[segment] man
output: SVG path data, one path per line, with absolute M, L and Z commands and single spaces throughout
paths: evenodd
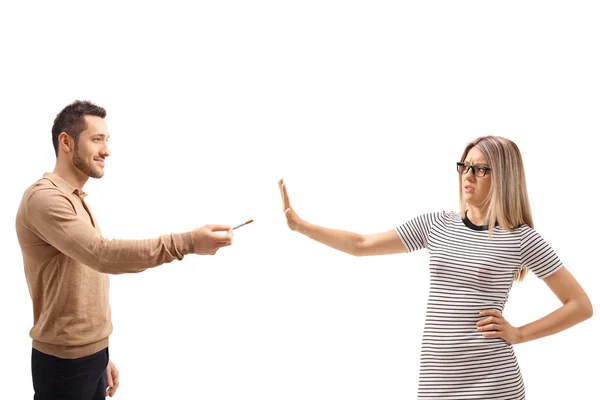
M 88 101 L 76 101 L 63 109 L 56 117 L 52 130 L 52 137 L 57 159 L 54 171 L 46 174 L 25 191 L 16 218 L 16 231 L 22 252 L 26 277 L 33 305 L 34 323 L 30 333 L 32 340 L 32 375 L 35 400 L 58 399 L 95 400 L 114 395 L 119 385 L 118 371 L 109 359 L 108 338 L 112 332 L 108 274 L 134 273 L 182 258 L 187 254 L 214 255 L 219 248 L 232 244 L 233 231 L 228 225 L 206 225 L 190 232 L 170 234 L 147 240 L 109 240 L 103 237 L 97 222 L 86 203 L 83 188 L 89 177 L 99 178 L 103 177 L 105 160 L 110 154 L 107 144 L 109 138 L 104 109 Z

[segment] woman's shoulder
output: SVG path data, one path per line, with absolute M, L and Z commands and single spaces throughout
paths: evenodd
M 446 224 L 449 223 L 458 222 L 462 221 L 462 218 L 459 212 L 453 211 L 440 210 L 435 212 L 430 213 L 434 220 L 438 222 Z
M 528 233 L 535 232 L 535 229 L 530 226 L 531 225 L 525 224 L 523 224 L 514 229 L 516 232 L 523 233 Z

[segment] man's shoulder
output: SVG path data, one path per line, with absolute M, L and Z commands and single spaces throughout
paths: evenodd
M 56 187 L 49 180 L 42 177 L 37 180 L 25 189 L 22 196 L 16 216 L 17 224 L 24 222 L 30 219 L 30 211 L 32 208 L 37 209 L 42 209 L 47 208 L 48 202 L 48 198 L 50 197 L 51 193 Z
M 60 189 L 49 179 L 45 177 L 41 177 L 25 189 L 21 202 L 21 204 L 27 204 L 32 202 L 39 203 L 39 202 L 44 203 L 51 197 L 54 195 L 61 193 Z
M 25 191 L 25 193 L 33 194 L 34 193 L 39 191 L 43 191 L 47 189 L 58 189 L 54 183 L 49 179 L 46 177 L 41 177 L 30 185 Z

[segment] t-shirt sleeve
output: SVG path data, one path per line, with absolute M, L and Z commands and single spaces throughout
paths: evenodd
M 433 224 L 440 220 L 444 214 L 440 212 L 430 213 L 420 215 L 396 227 L 396 231 L 399 237 L 407 248 L 407 252 L 411 252 L 422 249 L 427 247 L 429 235 Z
M 533 271 L 538 278 L 542 279 L 551 275 L 563 266 L 561 261 L 555 252 L 537 231 L 527 226 L 523 230 L 521 240 L 521 261 L 523 266 Z

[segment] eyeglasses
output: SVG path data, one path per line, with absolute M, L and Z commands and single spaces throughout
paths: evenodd
M 465 163 L 461 162 L 457 162 L 457 171 L 462 174 L 468 174 L 469 170 L 472 170 L 474 175 L 478 177 L 482 177 L 486 176 L 487 172 L 493 170 L 490 168 L 485 166 L 479 165 L 472 165 Z

